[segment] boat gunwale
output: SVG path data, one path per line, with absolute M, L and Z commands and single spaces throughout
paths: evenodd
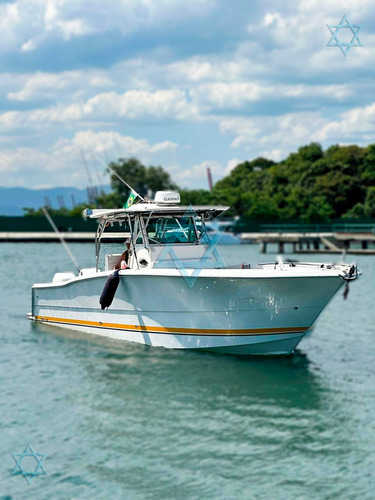
M 344 270 L 318 269 L 313 271 L 309 269 L 304 272 L 300 270 L 298 275 L 295 271 L 287 272 L 290 270 L 275 270 L 271 271 L 262 269 L 240 269 L 236 270 L 230 269 L 199 269 L 199 274 L 195 276 L 193 274 L 196 268 L 185 268 L 186 278 L 205 279 L 229 279 L 233 280 L 270 279 L 301 279 L 312 278 L 316 279 L 323 278 L 340 278 L 345 282 Z M 150 269 L 128 269 L 119 271 L 119 277 L 178 277 L 185 279 L 178 268 L 152 268 Z M 60 281 L 44 283 L 35 283 L 32 288 L 60 287 L 88 280 L 109 277 L 115 270 L 109 270 L 107 271 L 101 271 L 90 274 L 75 276 L 70 279 Z

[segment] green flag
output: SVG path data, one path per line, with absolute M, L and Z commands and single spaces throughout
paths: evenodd
M 135 194 L 132 190 L 124 206 L 122 207 L 125 209 L 129 208 L 133 203 L 136 198 L 137 198 L 137 194 Z

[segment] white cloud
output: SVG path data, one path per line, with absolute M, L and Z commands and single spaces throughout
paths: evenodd
M 253 158 L 259 155 L 259 152 L 264 150 L 277 152 L 278 157 L 281 151 L 285 153 L 311 141 L 312 134 L 325 125 L 326 121 L 317 113 L 293 113 L 275 117 L 257 117 L 253 119 L 238 119 L 224 120 L 221 124 L 221 129 L 222 133 L 230 133 L 236 136 L 232 143 L 232 147 L 237 148 L 242 148 L 250 153 Z
M 342 114 L 335 120 L 329 119 L 316 112 L 309 112 L 291 113 L 275 117 L 258 116 L 252 119 L 242 118 L 235 118 L 222 121 L 220 126 L 222 134 L 232 134 L 236 136 L 231 144 L 233 148 L 242 148 L 251 153 L 251 158 L 260 155 L 279 160 L 290 152 L 307 143 L 317 141 L 327 145 L 334 143 L 342 144 L 355 142 L 360 145 L 365 145 L 373 141 L 373 132 L 375 125 L 375 102 L 367 106 L 355 108 Z
M 85 100 L 79 100 L 73 96 L 80 96 L 82 81 L 82 72 L 67 72 L 63 75 L 37 73 L 28 79 L 21 90 L 7 93 L 9 99 L 19 101 L 45 98 L 60 93 L 68 94 L 72 98 L 65 103 L 61 102 L 52 106 L 26 111 L 8 111 L 0 115 L 0 131 L 11 132 L 19 129 L 26 130 L 45 129 L 53 125 L 62 126 L 110 123 L 123 120 L 130 121 L 194 121 L 198 120 L 219 121 L 222 117 L 209 114 L 216 109 L 229 116 L 232 110 L 242 110 L 249 104 L 268 101 L 277 98 L 281 103 L 283 99 L 296 100 L 325 98 L 341 102 L 354 94 L 355 87 L 346 84 L 336 85 L 269 85 L 263 82 L 253 83 L 240 82 L 234 83 L 207 83 L 192 87 L 188 95 L 186 91 L 178 88 L 162 89 L 153 91 L 143 90 L 129 90 L 121 94 L 113 91 L 100 93 Z M 105 85 L 106 79 L 111 82 L 110 77 L 93 72 L 92 85 Z
M 139 139 L 129 136 L 124 136 L 116 132 L 95 132 L 91 130 L 77 132 L 72 139 L 61 139 L 53 146 L 52 150 L 54 154 L 60 154 L 65 155 L 76 154 L 77 151 L 81 150 L 90 152 L 90 154 L 121 155 L 125 157 L 132 156 L 137 156 L 144 157 L 153 153 L 164 151 L 175 151 L 179 146 L 171 141 L 167 141 L 151 144 L 146 139 Z
M 48 42 L 50 37 L 60 38 L 66 41 L 72 38 L 90 34 L 100 34 L 117 30 L 124 36 L 142 30 L 147 30 L 169 24 L 177 21 L 183 23 L 198 17 L 204 17 L 214 6 L 214 0 L 192 0 L 188 3 L 181 0 L 123 0 L 109 4 L 99 0 L 91 0 L 89 7 L 86 0 L 65 1 L 61 0 L 17 0 L 13 3 L 6 3 L 0 4 L 0 28 L 3 40 L 2 49 L 10 49 L 19 48 L 24 51 L 30 51 Z
M 370 142 L 374 142 L 375 114 L 375 102 L 368 105 L 369 106 L 355 108 L 342 114 L 340 120 L 329 121 L 322 127 L 316 130 L 312 138 L 317 141 L 328 142 L 339 142 L 346 141 L 355 142 L 359 144 L 366 144 Z
M 303 144 L 315 139 L 327 145 L 333 142 L 373 143 L 374 116 L 373 93 L 374 70 L 372 48 L 375 43 L 374 25 L 375 17 L 371 0 L 342 1 L 339 14 L 335 3 L 324 4 L 319 0 L 287 0 L 276 5 L 268 2 L 244 7 L 232 30 L 225 31 L 227 20 L 221 12 L 231 12 L 220 0 L 120 0 L 109 5 L 101 1 L 65 0 L 17 0 L 12 3 L 0 3 L 0 25 L 3 53 L 21 51 L 20 58 L 25 64 L 18 73 L 1 73 L 0 88 L 1 101 L 0 129 L 9 144 L 16 144 L 14 151 L 2 151 L 3 167 L 13 168 L 29 158 L 43 166 L 46 178 L 50 164 L 58 174 L 51 182 L 58 183 L 66 160 L 72 165 L 81 165 L 76 149 L 104 155 L 106 149 L 115 152 L 118 147 L 146 160 L 160 154 L 169 165 L 180 165 L 179 159 L 167 157 L 179 152 L 177 144 L 182 136 L 194 152 L 186 150 L 183 162 L 194 166 L 185 172 L 176 166 L 176 182 L 192 187 L 201 185 L 207 165 L 212 169 L 215 180 L 228 173 L 237 160 L 224 164 L 221 159 L 231 157 L 228 147 L 231 139 L 237 156 L 251 158 L 260 154 L 279 159 Z M 98 52 L 98 62 L 80 54 L 83 64 L 77 71 L 75 53 L 56 54 L 57 63 L 67 64 L 65 71 L 22 72 L 33 64 L 38 67 L 38 50 L 49 43 L 63 40 L 67 50 L 73 46 L 72 40 L 90 34 L 94 50 L 99 40 L 94 36 L 106 34 L 117 52 L 116 65 L 105 68 L 105 53 Z M 353 49 L 345 59 L 339 49 L 325 47 L 330 37 L 326 24 L 339 22 L 344 12 L 352 22 L 365 25 L 360 35 L 365 47 Z M 197 40 L 185 34 L 190 24 L 193 31 L 197 25 L 207 36 L 207 46 L 201 49 L 204 38 Z M 34 140 L 44 151 L 26 147 Z M 127 36 L 137 32 L 141 34 L 127 44 Z M 123 38 L 124 52 L 119 55 L 118 41 Z M 142 139 L 136 139 L 140 125 L 148 125 L 142 128 Z M 225 136 L 217 142 L 218 127 Z M 48 55 L 42 62 L 48 68 Z M 74 135 L 72 139 L 58 139 Z
M 374 11 L 370 0 L 360 0 L 356 2 L 349 0 L 340 3 L 339 11 L 336 3 L 332 2 L 323 3 L 319 0 L 286 0 L 276 8 L 267 9 L 263 14 L 261 22 L 254 20 L 248 26 L 249 40 L 243 39 L 238 49 L 238 53 L 257 63 L 261 60 L 260 75 L 277 78 L 297 80 L 312 78 L 315 83 L 319 75 L 322 82 L 326 81 L 349 81 L 354 83 L 352 73 L 354 69 L 361 69 L 372 65 L 373 30 L 368 28 L 374 24 L 375 19 Z M 326 24 L 338 24 L 345 13 L 351 22 L 363 26 L 360 36 L 364 46 L 351 49 L 350 58 L 345 59 L 338 47 L 326 47 L 331 35 Z M 345 30 L 341 33 L 345 38 Z
M 131 90 L 121 94 L 113 92 L 99 94 L 85 101 L 72 104 L 61 104 L 29 111 L 14 111 L 6 112 L 0 115 L 0 131 L 8 132 L 20 129 L 28 129 L 32 132 L 36 127 L 40 129 L 46 129 L 52 124 L 68 125 L 72 123 L 96 123 L 111 122 L 116 119 L 135 120 L 179 120 L 196 119 L 198 115 L 196 107 L 188 102 L 185 92 L 175 89 L 169 90 L 160 90 L 153 92 L 149 92 L 141 90 Z M 21 99 L 25 95 L 21 93 L 11 93 L 11 97 Z
M 225 171 L 225 175 L 229 175 L 234 168 L 244 160 L 240 160 L 236 158 L 232 158 L 234 159 L 229 160 L 226 167 Z
M 180 186 L 190 188 L 195 188 L 198 186 L 202 189 L 208 189 L 208 178 L 207 169 L 210 168 L 213 181 L 214 184 L 224 176 L 228 175 L 232 169 L 240 163 L 240 160 L 232 159 L 225 165 L 218 161 L 212 160 L 204 161 L 189 168 L 182 170 L 181 168 L 173 173 L 173 177 Z
M 108 93 L 100 94 L 90 99 L 79 108 L 83 117 L 89 117 L 91 116 L 104 118 L 106 117 L 117 116 L 129 119 L 143 119 L 149 117 L 154 117 L 158 119 L 183 119 L 192 118 L 196 112 L 193 105 L 187 102 L 186 95 L 184 91 L 176 89 L 158 90 L 154 92 L 150 92 L 142 90 L 130 90 L 121 95 L 114 92 Z M 65 110 L 69 113 L 69 109 Z
M 88 163 L 102 173 L 104 169 L 103 164 L 121 157 L 137 156 L 142 162 L 149 163 L 161 153 L 167 155 L 174 152 L 179 146 L 175 143 L 167 141 L 152 144 L 145 139 L 139 139 L 129 136 L 124 136 L 115 132 L 95 132 L 89 130 L 76 133 L 72 139 L 60 139 L 46 152 L 30 147 L 21 147 L 11 150 L 3 149 L 0 153 L 0 174 L 3 186 L 10 186 L 45 187 L 57 185 L 66 186 L 85 186 L 87 182 L 85 171 L 83 167 L 81 152 L 83 152 Z M 108 177 L 101 176 L 101 183 L 108 183 Z
M 272 90 L 256 83 L 237 82 L 239 83 L 216 83 L 200 85 L 199 87 L 191 91 L 192 98 L 203 106 L 216 107 L 223 109 L 239 108 L 247 102 L 253 102 L 258 100 L 268 94 Z
M 77 12 L 72 15 L 82 16 L 78 18 L 69 19 L 71 16 L 71 12 L 69 12 L 72 6 L 65 2 L 57 1 L 48 0 L 44 15 L 44 27 L 46 32 L 56 32 L 61 34 L 64 40 L 68 40 L 73 36 L 79 36 L 89 34 L 94 32 L 94 28 L 90 24 L 87 18 L 90 17 L 79 11 L 79 7 Z M 79 6 L 80 2 L 76 2 L 76 6 Z
M 243 58 L 231 55 L 226 57 L 219 55 L 213 54 L 208 57 L 196 56 L 166 65 L 165 69 L 169 80 L 173 79 L 174 82 L 189 82 L 196 83 L 208 81 L 213 82 L 249 81 L 252 73 L 251 63 L 248 58 Z
M 84 76 L 83 72 L 75 71 L 70 72 L 56 73 L 37 72 L 33 74 L 24 75 L 22 79 L 22 89 L 8 92 L 7 97 L 8 99 L 16 101 L 30 101 L 49 98 L 54 98 L 62 96 L 65 92 L 72 99 L 71 91 L 77 90 L 83 86 Z M 86 72 L 86 76 L 89 86 L 91 83 L 90 72 Z
M 150 59 L 146 60 L 139 58 L 122 61 L 107 70 L 101 69 L 92 69 L 69 71 L 63 71 L 59 73 L 43 72 L 13 74 L 7 82 L 9 89 L 7 93 L 8 100 L 31 101 L 46 98 L 53 99 L 59 102 L 77 101 L 94 97 L 93 92 L 103 88 L 106 92 L 113 91 L 120 95 L 119 89 L 149 92 L 178 90 L 185 93 L 187 88 L 193 89 L 198 88 L 197 95 L 204 92 L 204 85 L 200 91 L 199 85 L 201 81 L 214 85 L 228 85 L 231 81 L 235 85 L 248 84 L 249 77 L 248 70 L 248 60 L 232 61 L 226 58 L 212 56 L 208 59 L 203 57 L 195 57 L 172 63 L 165 63 Z
M 28 41 L 23 44 L 22 43 L 21 50 L 23 52 L 28 52 L 33 50 L 37 47 L 36 46 L 35 40 L 28 40 Z
M 212 83 L 202 84 L 190 91 L 191 96 L 198 108 L 208 109 L 212 108 L 222 110 L 241 109 L 248 104 L 264 101 L 281 102 L 286 98 L 293 99 L 297 102 L 297 99 L 318 98 L 328 98 L 334 101 L 340 101 L 353 95 L 355 91 L 352 86 L 347 84 L 333 85 L 307 85 L 303 84 L 291 85 L 280 84 L 276 82 L 271 85 L 265 82 L 260 81 L 256 83 L 239 82 L 235 83 Z

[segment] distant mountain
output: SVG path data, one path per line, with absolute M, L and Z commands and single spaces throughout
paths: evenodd
M 60 187 L 44 189 L 31 189 L 15 187 L 14 188 L 0 187 L 0 215 L 17 216 L 24 214 L 23 208 L 26 207 L 37 209 L 44 205 L 49 205 L 53 208 L 60 208 L 62 205 L 69 209 L 76 205 L 88 202 L 88 197 L 86 189 L 79 189 L 72 187 Z M 110 186 L 100 186 L 98 189 L 107 193 L 111 191 Z

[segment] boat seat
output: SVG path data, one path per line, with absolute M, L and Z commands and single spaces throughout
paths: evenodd
M 113 270 L 115 266 L 120 258 L 122 254 L 106 254 L 105 257 L 105 271 Z

